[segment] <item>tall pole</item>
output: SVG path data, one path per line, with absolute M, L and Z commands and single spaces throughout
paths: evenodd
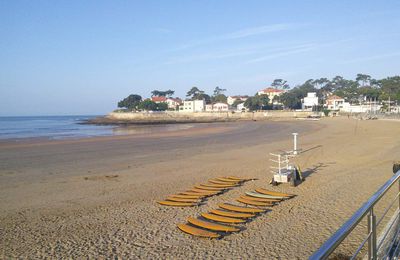
M 297 137 L 298 133 L 292 133 L 294 138 L 293 142 L 294 140 L 293 146 L 294 144 L 293 149 L 293 154 L 296 155 L 297 155 Z

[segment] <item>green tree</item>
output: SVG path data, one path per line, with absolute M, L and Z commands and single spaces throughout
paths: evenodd
M 326 78 L 322 78 L 318 79 L 313 80 L 312 84 L 313 83 L 315 88 L 320 89 L 324 88 L 330 81 Z
M 204 91 L 199 90 L 197 87 L 193 87 L 187 92 L 186 96 L 190 99 L 193 100 L 195 100 L 202 94 L 204 94 Z
M 357 74 L 356 76 L 356 80 L 362 87 L 369 86 L 370 86 L 371 76 L 366 74 Z M 360 83 L 361 81 L 361 85 Z
M 380 82 L 382 94 L 381 100 L 389 100 L 393 101 L 397 100 L 399 103 L 400 99 L 400 76 L 395 76 L 393 77 L 388 77 L 384 79 L 380 80 Z
M 217 96 L 223 94 L 226 90 L 227 89 L 223 89 L 218 86 L 216 87 L 215 88 L 213 94 L 213 96 Z
M 194 95 L 192 99 L 193 100 L 204 100 L 207 104 L 211 103 L 211 97 L 208 95 L 204 93 L 201 93 Z
M 226 103 L 227 99 L 226 95 L 225 95 L 222 93 L 226 91 L 226 89 L 223 89 L 217 86 L 214 90 L 213 92 L 213 96 L 211 98 L 211 102 L 214 103 L 221 102 Z
M 289 85 L 288 85 L 286 80 L 280 79 L 275 79 L 271 85 L 273 87 L 279 89 L 289 89 Z
M 217 95 L 212 97 L 211 100 L 211 101 L 215 103 L 219 102 L 226 103 L 227 101 L 227 97 L 223 94 L 219 94 Z
M 133 109 L 137 109 L 138 105 L 142 100 L 142 98 L 140 95 L 134 94 L 132 94 L 130 95 L 124 99 L 118 102 L 118 107 L 121 108 L 125 108 L 133 110 Z
M 269 103 L 269 99 L 267 95 L 255 95 L 257 96 L 250 97 L 244 102 L 244 106 L 250 110 L 251 111 L 268 109 L 270 108 Z
M 361 87 L 358 89 L 358 93 L 364 97 L 368 99 L 378 99 L 379 97 L 382 93 L 381 89 L 372 87 L 370 86 L 364 86 L 366 87 Z
M 151 92 L 152 96 L 157 96 L 170 97 L 176 92 L 172 90 L 160 91 L 158 90 L 154 90 Z
M 301 98 L 293 91 L 288 91 L 290 92 L 282 93 L 280 96 L 280 102 L 286 107 L 292 109 L 300 109 L 301 107 Z
M 167 104 L 163 102 L 160 103 L 156 103 L 148 99 L 145 100 L 139 103 L 138 108 L 143 110 L 150 111 L 164 111 L 168 109 L 168 104 Z
M 239 104 L 244 103 L 244 101 L 240 99 L 236 99 L 238 100 L 235 100 L 233 104 L 231 105 L 236 108 Z

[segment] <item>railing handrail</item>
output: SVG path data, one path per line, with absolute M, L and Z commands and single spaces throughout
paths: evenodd
M 373 207 L 381 198 L 393 185 L 400 177 L 400 169 L 375 193 L 375 194 L 371 196 L 369 200 L 365 203 L 353 214 L 351 218 L 347 221 L 326 241 L 309 259 L 313 260 L 322 259 L 326 259 L 339 245 L 351 232 L 363 218 Z

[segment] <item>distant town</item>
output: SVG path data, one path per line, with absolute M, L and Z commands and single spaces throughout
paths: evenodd
M 151 91 L 151 98 L 144 99 L 139 95 L 133 93 L 118 103 L 119 109 L 114 112 L 175 111 L 190 113 L 199 112 L 241 112 L 271 110 L 289 110 L 320 111 L 326 114 L 338 112 L 357 113 L 389 112 L 400 113 L 400 76 L 389 77 L 384 79 L 376 80 L 365 74 L 357 74 L 356 80 L 348 80 L 340 76 L 336 76 L 330 80 L 326 78 L 312 79 L 292 88 L 282 79 L 276 79 L 267 87 L 259 90 L 254 96 L 244 95 L 225 95 L 226 89 L 216 87 L 211 96 L 194 86 L 188 91 L 184 100 L 178 97 L 173 97 L 175 91 L 171 90 L 162 91 L 158 90 Z

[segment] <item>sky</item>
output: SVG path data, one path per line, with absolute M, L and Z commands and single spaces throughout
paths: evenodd
M 62 1 L 0 0 L 0 116 L 57 115 L 104 115 L 116 108 L 117 102 L 130 94 L 137 94 L 148 98 L 152 90 L 175 90 L 175 95 L 183 98 L 193 85 L 211 95 L 216 86 L 227 89 L 226 95 L 252 95 L 261 89 L 268 87 L 275 78 L 286 79 L 292 88 L 310 78 L 342 76 L 354 80 L 356 73 L 366 73 L 377 79 L 400 74 L 400 1 L 266 1 L 207 0 L 199 1 L 151 1 L 100 1 Z

